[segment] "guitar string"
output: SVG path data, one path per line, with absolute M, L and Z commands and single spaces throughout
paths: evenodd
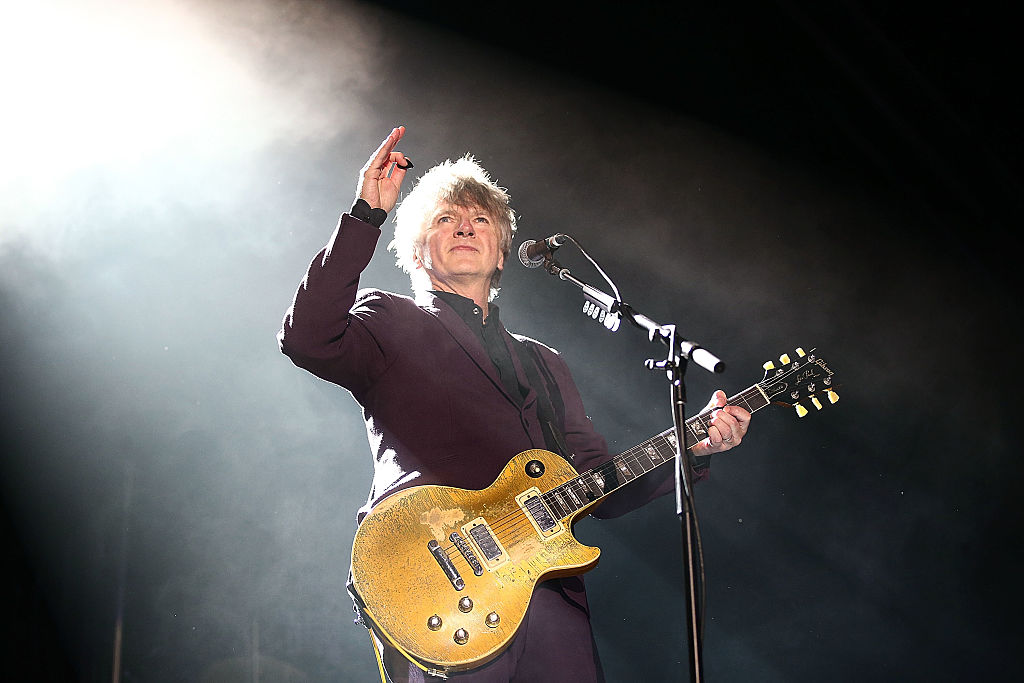
M 644 443 L 633 447 L 601 465 L 541 494 L 541 498 L 551 507 L 552 492 L 565 491 L 573 494 L 574 509 L 567 513 L 572 514 L 599 497 L 592 498 L 586 494 L 594 492 L 590 487 L 591 482 L 601 491 L 602 496 L 646 473 L 667 461 L 667 457 L 659 451 L 668 442 L 672 430 L 667 430 Z M 519 528 L 525 516 L 520 509 L 497 520 L 490 526 L 499 540 L 507 539 L 508 525 L 514 522 L 513 531 Z M 597 474 L 607 481 L 611 473 L 621 471 L 624 464 L 626 469 L 623 473 L 628 479 L 612 489 L 606 489 L 595 481 L 593 475 Z M 693 423 L 700 422 L 706 433 L 706 427 L 703 421 L 712 411 L 707 411 L 687 421 L 687 426 L 699 436 L 693 428 Z M 650 450 L 654 451 L 660 459 L 657 463 L 651 456 Z M 445 549 L 450 550 L 457 547 L 453 544 Z M 558 519 L 564 519 L 567 515 L 560 515 Z M 674 448 L 670 448 L 670 454 L 674 454 Z M 530 525 L 524 528 L 529 531 Z
M 667 457 L 662 455 L 659 449 L 664 443 L 670 443 L 671 428 L 642 444 L 636 445 L 602 464 L 541 494 L 542 500 L 551 508 L 551 493 L 561 490 L 577 493 L 572 503 L 579 503 L 575 510 L 570 510 L 567 515 L 560 516 L 558 520 L 563 520 L 595 500 L 617 490 L 626 484 L 667 462 Z M 489 525 L 496 539 L 504 545 L 515 543 L 529 534 L 533 527 L 522 508 L 518 508 Z M 628 471 L 622 473 L 629 478 L 611 489 L 606 489 L 595 481 L 592 475 L 597 472 L 606 482 L 611 472 L 619 472 L 623 463 Z M 694 424 L 700 424 L 705 435 L 711 423 L 706 421 L 718 407 L 704 411 L 684 422 L 697 439 L 702 435 L 694 429 Z M 758 410 L 750 405 L 749 398 L 760 394 L 755 385 L 726 400 L 728 405 L 737 405 L 742 401 L 749 409 Z M 448 557 L 463 555 L 453 543 L 442 549 Z M 603 493 L 595 498 L 587 497 L 586 492 L 591 492 L 587 478 Z M 653 449 L 662 460 L 657 463 L 651 456 L 648 448 Z M 641 456 L 651 463 L 650 468 L 640 460 Z M 636 473 L 630 465 L 639 465 L 640 473 Z M 674 446 L 669 450 L 674 456 Z
M 529 535 L 535 529 L 522 508 L 516 508 L 490 525 L 491 530 L 496 540 L 503 546 L 508 546 L 518 542 Z M 446 554 L 450 557 L 454 555 L 462 555 L 455 543 L 445 548 Z M 570 488 L 577 478 L 568 481 L 556 488 Z M 576 487 L 581 491 L 583 487 Z
M 643 449 L 631 449 L 631 452 L 624 453 L 613 460 L 618 462 L 608 462 L 563 484 L 561 488 L 576 494 L 573 498 L 574 503 L 578 501 L 579 505 L 571 514 L 601 497 L 595 494 L 584 479 L 593 480 L 593 473 L 602 469 L 604 475 L 609 475 L 613 471 L 624 470 L 623 475 L 628 478 L 615 489 L 650 471 L 666 461 L 656 462 Z M 510 529 L 502 529 L 501 534 L 503 544 L 514 544 L 534 533 L 534 528 L 528 519 L 524 519 L 525 524 L 516 524 Z M 605 490 L 594 482 L 598 490 Z M 645 456 L 647 462 L 641 461 L 641 456 Z
M 598 498 L 615 490 L 667 461 L 667 457 L 660 452 L 660 448 L 670 442 L 668 436 L 673 430 L 667 430 L 644 443 L 633 447 L 595 468 L 541 494 L 541 498 L 551 508 L 551 493 L 560 490 L 575 493 L 572 501 L 576 508 L 558 518 L 562 520 Z M 490 525 L 497 540 L 504 545 L 512 544 L 529 535 L 533 527 L 523 510 L 519 507 Z M 593 474 L 597 474 L 607 481 L 612 478 L 610 473 L 615 472 L 614 477 L 617 481 L 619 470 L 627 478 L 612 489 L 606 489 L 593 480 Z M 687 426 L 692 427 L 693 422 L 702 422 L 713 411 L 707 411 L 687 421 Z M 447 556 L 462 555 L 454 543 L 443 549 Z M 602 494 L 591 499 L 587 492 L 593 493 L 587 480 L 595 485 Z M 648 446 L 653 449 L 660 459 L 657 463 L 648 452 Z M 674 447 L 670 447 L 670 453 L 674 456 Z
M 605 491 L 602 496 L 614 491 L 640 476 L 667 462 L 669 456 L 661 453 L 660 448 L 669 443 L 667 435 L 672 431 L 668 430 L 642 444 L 631 448 L 612 459 L 556 487 L 541 495 L 551 508 L 548 495 L 557 490 L 574 490 L 578 494 L 573 502 L 579 501 L 578 507 L 558 519 L 562 520 L 594 500 L 585 495 L 585 491 L 590 490 L 584 479 L 596 472 L 602 475 L 606 481 L 610 478 L 611 473 L 620 471 L 619 464 L 626 464 L 629 478 L 611 489 L 605 490 L 598 485 L 599 490 Z M 502 546 L 514 545 L 534 532 L 534 527 L 521 507 L 517 508 L 494 523 L 491 527 L 495 537 Z M 454 543 L 444 549 L 449 559 L 453 556 L 461 557 L 462 553 Z M 661 460 L 656 463 L 645 448 L 648 444 L 652 446 Z M 674 456 L 674 447 L 669 447 L 669 454 Z M 630 465 L 637 465 L 638 474 Z M 641 456 L 645 458 L 649 466 L 641 460 Z M 468 567 L 468 560 L 462 558 Z M 655 444 L 660 437 L 660 443 Z
M 558 508 L 569 507 L 569 513 L 559 516 L 560 521 L 597 499 L 612 492 L 667 461 L 667 456 L 662 454 L 659 449 L 665 443 L 671 443 L 667 436 L 672 430 L 668 430 L 642 444 L 629 449 L 599 466 L 541 494 L 542 500 L 552 509 L 554 501 L 560 501 Z M 522 508 L 498 520 L 492 528 L 498 541 L 505 545 L 515 543 L 531 533 L 533 527 Z M 755 407 L 750 404 L 750 398 L 757 397 L 764 400 L 757 384 L 726 400 L 726 405 L 738 405 L 741 401 L 752 413 L 766 406 L 768 401 Z M 705 411 L 684 422 L 698 440 L 711 427 L 708 419 L 717 407 Z M 621 471 L 628 479 L 608 490 L 594 479 L 595 473 L 602 477 L 616 470 Z M 572 505 L 556 494 L 562 491 L 579 494 L 572 497 Z M 593 498 L 586 494 L 593 493 L 592 484 L 602 493 Z M 791 370 L 776 376 L 775 381 L 789 374 Z M 657 463 L 651 455 L 652 449 L 661 461 Z M 640 473 L 636 473 L 630 465 L 639 465 Z M 702 427 L 702 433 L 696 430 L 697 423 Z M 674 455 L 674 448 L 670 448 L 669 455 Z M 651 464 L 649 468 L 641 457 Z
M 662 447 L 673 442 L 671 429 L 659 434 L 590 470 L 549 489 L 541 498 L 552 509 L 552 496 L 561 490 L 579 494 L 571 500 L 577 507 L 566 514 L 557 516 L 561 520 L 598 499 L 613 492 L 635 479 L 668 462 L 670 458 L 675 457 L 675 447 L 671 444 L 666 455 L 662 453 Z M 496 529 L 495 534 L 504 545 L 513 544 L 529 536 L 533 526 L 523 513 L 511 528 L 502 523 L 500 532 Z M 721 409 L 716 407 L 692 417 L 684 423 L 697 439 L 708 433 L 714 412 Z M 755 385 L 732 396 L 726 401 L 726 405 L 735 405 L 741 402 L 754 413 L 769 403 L 761 403 L 756 409 L 749 399 L 762 395 Z M 603 477 L 613 471 L 621 471 L 629 478 L 611 488 L 607 489 L 595 480 L 593 474 Z M 592 482 L 602 494 L 593 498 L 588 495 L 593 493 Z M 639 465 L 640 473 L 636 473 L 631 465 Z M 697 431 L 696 424 L 701 426 L 701 431 Z
M 557 490 L 570 490 L 578 494 L 582 494 L 589 489 L 584 479 L 593 473 L 605 474 L 618 469 L 614 461 L 619 461 L 638 466 L 645 473 L 660 463 L 655 463 L 648 467 L 641 462 L 637 455 L 640 451 L 635 447 L 625 452 L 587 472 L 583 473 L 544 493 L 540 497 L 548 503 L 550 497 L 550 493 Z M 490 527 L 497 533 L 503 532 L 511 520 L 511 514 L 497 520 Z M 577 509 L 593 501 L 585 495 L 581 496 L 576 495 L 581 504 Z M 630 467 L 630 472 L 633 477 L 637 476 Z M 519 512 L 521 508 L 514 511 Z M 654 462 L 648 458 L 650 462 Z
M 579 506 L 569 514 L 577 511 L 594 500 L 584 494 L 590 487 L 582 480 L 596 471 L 606 476 L 619 469 L 615 461 L 626 464 L 631 478 L 605 493 L 616 490 L 621 486 L 650 471 L 667 460 L 663 459 L 659 462 L 655 462 L 640 445 L 624 452 L 615 458 L 556 487 L 541 495 L 542 499 L 556 489 L 573 490 L 577 493 L 576 499 L 580 502 Z M 534 528 L 522 508 L 518 508 L 489 525 L 496 539 L 504 546 L 516 543 L 530 534 Z M 454 543 L 443 549 L 449 557 L 462 554 Z M 650 467 L 640 460 L 640 455 L 645 456 Z M 652 442 L 660 437 L 664 438 L 664 432 L 648 441 Z M 628 466 L 635 465 L 637 470 Z M 550 509 L 550 503 L 545 499 Z M 605 476 L 606 481 L 611 477 Z M 558 518 L 564 519 L 567 515 Z
M 558 486 L 551 489 L 541 496 L 551 509 L 551 493 L 561 489 L 575 493 L 572 503 L 579 503 L 575 510 L 570 510 L 569 515 L 592 502 L 666 462 L 668 458 L 659 451 L 662 444 L 654 444 L 660 436 L 665 445 L 669 442 L 664 433 L 651 439 L 645 444 L 631 448 L 613 459 Z M 619 465 L 624 465 L 632 478 L 608 490 L 596 482 L 593 475 L 597 474 L 607 481 L 610 473 L 621 469 Z M 527 518 L 527 526 L 516 525 L 509 533 L 525 531 L 529 534 L 533 527 Z M 652 447 L 660 460 L 656 461 L 647 449 L 648 444 Z M 523 537 L 512 538 L 506 535 L 507 542 L 516 542 Z M 600 491 L 601 495 L 594 495 L 591 483 Z M 560 515 L 559 520 L 565 519 L 568 515 Z M 639 471 L 637 475 L 634 464 Z

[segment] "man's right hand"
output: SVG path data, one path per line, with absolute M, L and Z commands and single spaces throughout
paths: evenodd
M 380 208 L 387 212 L 391 211 L 397 202 L 401 185 L 407 170 L 402 166 L 408 166 L 408 161 L 402 152 L 395 152 L 394 148 L 405 133 L 405 126 L 395 127 L 363 167 L 357 189 L 357 197 L 363 199 L 373 208 Z

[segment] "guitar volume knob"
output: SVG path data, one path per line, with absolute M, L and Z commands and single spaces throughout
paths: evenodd
M 435 614 L 428 618 L 427 625 L 428 629 L 432 631 L 436 631 L 440 629 L 442 625 L 442 620 L 439 615 Z
M 471 598 L 464 596 L 459 600 L 458 605 L 459 610 L 464 613 L 469 613 L 473 608 L 474 604 Z
M 467 630 L 463 628 L 458 628 L 455 632 L 453 636 L 454 641 L 459 645 L 463 645 L 467 643 L 469 639 L 469 634 Z
M 500 621 L 500 617 L 497 612 L 491 611 L 485 618 L 485 625 L 490 628 L 496 628 Z

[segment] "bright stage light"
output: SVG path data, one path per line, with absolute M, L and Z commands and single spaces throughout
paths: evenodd
M 224 104 L 225 91 L 216 88 L 230 66 L 184 12 L 168 4 L 103 2 L 51 2 L 12 3 L 0 34 L 0 81 L 11 96 L 0 117 L 0 142 L 4 151 L 0 180 L 6 183 L 18 178 L 53 179 L 80 168 L 100 164 L 135 161 L 193 133 L 212 117 L 213 110 Z M 229 81 L 236 90 L 243 81 L 236 72 Z
M 318 55 L 303 36 L 302 15 L 291 16 L 274 3 L 229 4 L 162 0 L 131 4 L 115 0 L 38 0 L 34 2 L 10 2 L 0 15 L 0 87 L 5 103 L 0 109 L 0 243 L 15 224 L 30 225 L 37 212 L 61 195 L 68 178 L 93 178 L 96 170 L 119 185 L 130 186 L 160 170 L 164 191 L 204 191 L 203 180 L 193 178 L 196 170 L 210 171 L 225 164 L 245 165 L 245 156 L 281 139 L 329 134 L 343 121 L 352 97 L 341 106 L 323 102 L 334 93 L 334 74 L 348 74 L 355 81 L 358 69 L 358 40 L 346 41 L 344 50 Z M 324 11 L 321 25 L 343 34 L 352 24 Z

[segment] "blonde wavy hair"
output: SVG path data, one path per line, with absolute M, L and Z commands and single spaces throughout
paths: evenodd
M 394 237 L 387 247 L 396 254 L 396 265 L 409 274 L 412 288 L 416 292 L 429 290 L 431 285 L 428 275 L 422 268 L 417 268 L 415 257 L 422 254 L 427 228 L 439 206 L 479 207 L 494 219 L 499 229 L 498 246 L 507 262 L 516 226 L 515 216 L 510 204 L 510 197 L 506 190 L 496 185 L 489 175 L 470 154 L 455 161 L 447 160 L 428 170 L 418 181 L 396 210 Z M 502 272 L 500 268 L 491 276 L 489 301 L 498 295 L 498 285 Z

